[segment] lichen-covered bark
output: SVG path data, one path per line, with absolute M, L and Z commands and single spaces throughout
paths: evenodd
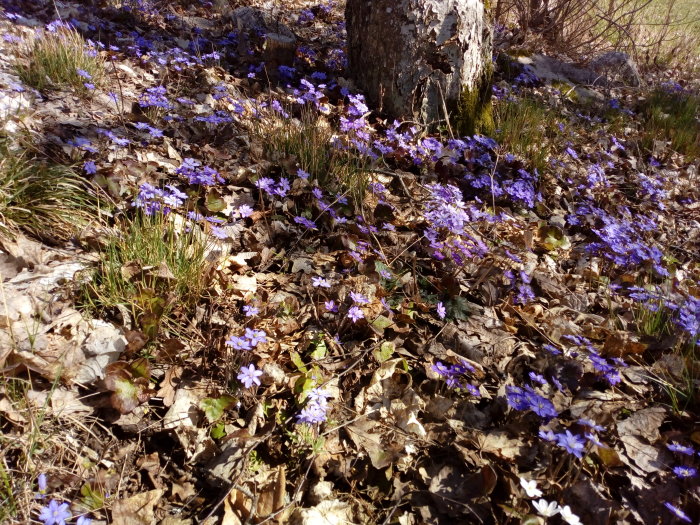
M 491 33 L 482 0 L 346 0 L 346 22 L 348 38 L 349 77 L 365 92 L 370 103 L 389 117 L 414 119 L 428 124 L 444 121 L 447 112 L 461 133 L 480 129 L 480 123 L 488 119 L 491 69 Z

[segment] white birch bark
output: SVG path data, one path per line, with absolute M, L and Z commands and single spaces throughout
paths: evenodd
M 491 34 L 482 0 L 346 0 L 346 25 L 348 36 L 349 76 L 366 95 L 371 105 L 390 117 L 414 119 L 428 124 L 445 118 L 445 109 L 454 116 L 461 109 L 460 100 L 464 93 L 480 89 L 479 83 L 491 73 Z

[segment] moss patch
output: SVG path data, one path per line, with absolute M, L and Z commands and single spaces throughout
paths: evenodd
M 454 127 L 459 135 L 471 135 L 478 133 L 489 135 L 493 134 L 495 129 L 491 99 L 492 88 L 493 68 L 489 63 L 473 88 L 464 87 L 462 91 L 458 104 L 457 112 L 454 121 Z

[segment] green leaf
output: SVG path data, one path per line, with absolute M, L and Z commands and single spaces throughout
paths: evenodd
M 327 347 L 324 340 L 322 339 L 315 343 L 315 349 L 311 352 L 310 356 L 314 359 L 320 359 L 324 358 L 327 354 Z
M 207 210 L 213 213 L 217 213 L 220 212 L 226 208 L 226 204 L 222 197 L 215 191 L 210 191 L 207 195 L 205 201 L 205 206 Z
M 383 334 L 384 330 L 394 324 L 392 320 L 387 317 L 383 315 L 380 315 L 372 321 L 371 326 L 375 329 L 380 333 Z
M 139 358 L 129 365 L 129 370 L 134 377 L 142 377 L 149 381 L 151 373 L 150 368 L 150 364 L 148 360 L 144 358 Z
M 90 485 L 86 483 L 81 487 L 80 491 L 82 503 L 88 508 L 92 510 L 96 510 L 104 507 L 105 501 L 104 495 L 100 492 L 93 489 Z
M 381 363 L 391 358 L 395 350 L 395 346 L 393 342 L 384 342 L 380 345 L 379 349 L 375 349 L 372 353 L 379 363 Z
M 223 395 L 218 398 L 206 398 L 201 400 L 199 404 L 200 409 L 204 412 L 205 416 L 210 423 L 214 423 L 222 417 L 225 410 L 231 406 L 236 402 L 236 398 L 229 395 Z
M 301 357 L 297 352 L 291 351 L 290 355 L 292 362 L 300 372 L 305 373 L 309 372 Z
M 132 412 L 139 404 L 139 396 L 141 389 L 128 378 L 121 377 L 114 379 L 114 384 L 113 393 L 111 397 L 112 404 L 120 413 L 124 414 Z
M 301 376 L 296 380 L 294 389 L 295 393 L 299 394 L 299 398 L 303 400 L 306 398 L 308 392 L 315 387 L 316 381 L 305 376 Z
M 539 231 L 540 237 L 543 238 L 543 246 L 549 251 L 554 251 L 560 248 L 566 250 L 571 248 L 571 242 L 561 229 L 553 226 L 542 226 Z
M 220 422 L 213 426 L 210 431 L 210 436 L 215 439 L 220 439 L 226 436 L 225 426 L 223 422 Z

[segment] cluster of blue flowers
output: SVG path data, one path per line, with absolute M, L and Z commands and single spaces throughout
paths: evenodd
M 506 387 L 506 398 L 509 406 L 516 410 L 521 411 L 531 410 L 542 418 L 547 419 L 555 418 L 559 415 L 551 401 L 535 391 L 533 387 L 529 386 L 521 387 L 510 385 Z
M 144 108 L 151 107 L 155 107 L 165 109 L 171 109 L 174 107 L 167 97 L 167 88 L 164 86 L 154 86 L 156 87 L 147 88 L 141 96 L 139 100 L 139 105 Z
M 222 183 L 225 181 L 218 172 L 209 166 L 203 166 L 201 162 L 192 158 L 185 158 L 180 167 L 175 170 L 177 174 L 187 177 L 189 184 L 194 185 L 209 186 L 213 186 L 218 183 Z
M 444 379 L 448 387 L 455 389 L 468 391 L 472 395 L 476 397 L 482 397 L 478 387 L 470 383 L 464 381 L 466 375 L 475 372 L 474 366 L 463 360 L 460 364 L 455 364 L 448 366 L 439 361 L 430 367 L 435 372 Z
M 171 184 L 166 185 L 164 189 L 159 189 L 148 183 L 143 183 L 139 188 L 139 192 L 132 204 L 135 207 L 142 209 L 146 215 L 151 216 L 157 213 L 167 214 L 173 210 L 181 207 L 187 199 L 187 195 Z
M 258 344 L 267 342 L 267 335 L 265 331 L 246 327 L 245 332 L 242 336 L 231 336 L 225 343 L 233 348 L 233 349 L 247 351 L 252 350 L 257 347 Z
M 309 391 L 307 395 L 307 403 L 296 417 L 299 423 L 312 424 L 318 424 L 326 421 L 327 417 L 327 413 L 329 406 L 327 401 L 330 396 L 330 394 L 319 388 L 314 388 Z

